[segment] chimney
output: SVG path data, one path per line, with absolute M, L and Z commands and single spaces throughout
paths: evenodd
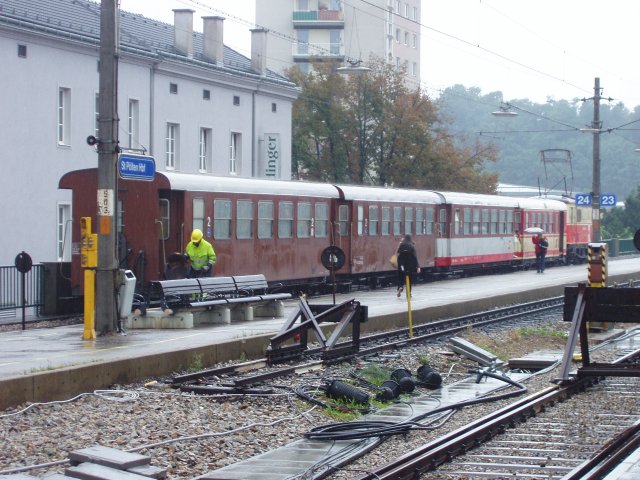
M 194 10 L 188 9 L 173 9 L 174 15 L 174 45 L 177 50 L 191 59 L 193 56 L 193 16 Z
M 203 23 L 203 54 L 205 58 L 219 66 L 223 66 L 224 47 L 223 40 L 223 25 L 224 17 L 216 16 L 207 16 L 202 17 Z
M 251 29 L 252 38 L 251 36 L 251 59 L 252 69 L 257 73 L 265 77 L 267 72 L 266 65 L 266 43 L 268 30 L 263 28 Z

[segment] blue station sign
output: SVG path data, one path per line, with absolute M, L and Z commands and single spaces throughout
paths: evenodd
M 152 181 L 154 178 L 156 170 L 154 157 L 149 156 L 126 154 L 119 154 L 118 165 L 119 176 L 124 179 L 135 180 Z

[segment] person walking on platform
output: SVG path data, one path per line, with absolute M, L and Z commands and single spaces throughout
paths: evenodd
M 532 242 L 534 243 L 535 247 L 537 273 L 544 273 L 545 265 L 545 258 L 548 247 L 548 242 L 547 238 L 542 234 L 544 233 L 540 233 L 536 236 L 532 236 Z
M 402 293 L 408 276 L 410 288 L 415 283 L 415 275 L 419 270 L 419 265 L 415 245 L 410 234 L 406 234 L 398 246 L 396 254 L 397 256 L 398 283 L 397 293 L 397 297 L 400 297 Z M 408 296 L 411 292 L 407 292 Z
M 191 264 L 188 277 L 195 278 L 209 276 L 212 274 L 212 270 L 217 261 L 216 253 L 211 243 L 203 239 L 203 232 L 199 229 L 194 229 L 191 235 L 191 240 L 187 245 L 185 249 L 185 257 L 188 258 Z

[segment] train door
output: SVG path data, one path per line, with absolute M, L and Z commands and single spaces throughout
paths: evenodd
M 184 236 L 184 225 L 183 210 L 184 196 L 183 192 L 175 191 L 160 192 L 158 200 L 157 218 L 155 220 L 158 243 L 157 260 L 157 275 L 162 278 L 169 276 L 173 278 L 179 278 L 186 274 L 181 268 L 181 265 L 174 265 L 175 261 L 178 257 L 174 254 L 183 252 L 186 245 L 182 245 Z M 172 272 L 167 271 L 177 269 Z
M 556 218 L 557 226 L 557 230 L 559 234 L 559 238 L 558 245 L 560 258 L 564 258 L 565 252 L 566 252 L 565 247 L 565 224 L 566 226 L 565 218 L 566 212 L 561 211 L 557 213 L 557 220 Z
M 344 252 L 346 261 L 345 264 L 338 273 L 341 274 L 350 274 L 352 266 L 352 231 L 351 210 L 353 206 L 351 202 L 339 202 L 337 208 L 337 213 L 334 231 L 333 245 L 337 246 Z

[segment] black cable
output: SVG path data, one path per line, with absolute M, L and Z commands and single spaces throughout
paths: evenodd
M 416 417 L 412 421 L 398 422 L 384 422 L 380 421 L 372 422 L 367 421 L 357 422 L 344 422 L 316 427 L 303 434 L 306 438 L 326 440 L 348 440 L 387 436 L 407 433 L 412 430 L 423 430 L 429 428 L 417 422 L 419 422 L 430 416 L 446 411 L 461 408 L 472 405 L 491 402 L 504 399 L 523 394 L 528 391 L 527 387 L 505 376 L 484 370 L 479 370 L 476 382 L 478 384 L 485 375 L 505 382 L 519 389 L 514 392 L 509 392 L 498 395 L 473 399 L 437 408 Z

